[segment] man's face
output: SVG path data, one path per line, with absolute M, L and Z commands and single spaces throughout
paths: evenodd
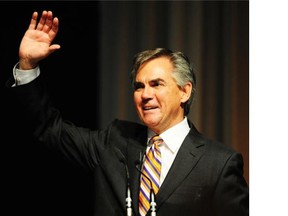
M 168 58 L 164 57 L 160 57 L 147 62 L 140 67 L 136 76 L 136 80 L 134 94 L 134 103 L 139 117 L 144 124 L 158 134 L 163 132 L 183 120 L 184 115 L 184 111 L 180 104 L 187 101 L 191 92 L 187 92 L 178 87 L 175 80 L 172 76 L 173 67 Z

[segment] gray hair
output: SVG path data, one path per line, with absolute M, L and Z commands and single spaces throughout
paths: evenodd
M 188 101 L 184 105 L 184 115 L 188 115 L 194 96 L 196 89 L 196 77 L 193 69 L 187 56 L 182 53 L 178 51 L 174 52 L 168 49 L 164 48 L 158 48 L 151 50 L 146 50 L 136 54 L 133 59 L 133 64 L 131 74 L 131 82 L 134 89 L 135 86 L 136 76 L 139 69 L 141 65 L 150 60 L 155 59 L 161 57 L 168 57 L 171 62 L 174 68 L 172 75 L 175 79 L 178 86 L 182 88 L 188 83 L 192 83 L 192 92 L 190 97 Z

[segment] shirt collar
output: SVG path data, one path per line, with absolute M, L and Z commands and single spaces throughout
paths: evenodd
M 173 153 L 178 150 L 179 146 L 180 147 L 188 133 L 189 133 L 190 128 L 189 126 L 187 117 L 185 117 L 182 121 L 170 128 L 161 134 L 160 133 L 160 137 L 164 140 L 164 142 L 167 146 Z M 149 141 L 155 134 L 156 133 L 149 129 L 148 132 L 148 138 L 147 140 L 149 144 Z

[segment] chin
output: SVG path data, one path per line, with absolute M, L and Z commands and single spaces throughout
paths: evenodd
M 144 119 L 143 122 L 147 127 L 152 128 L 153 128 L 158 125 L 159 121 L 154 119 Z

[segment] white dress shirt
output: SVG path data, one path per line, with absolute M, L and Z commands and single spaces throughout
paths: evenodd
M 161 186 L 173 162 L 181 145 L 186 137 L 190 130 L 190 128 L 188 122 L 187 117 L 185 117 L 184 120 L 177 124 L 171 128 L 170 128 L 161 134 L 158 135 L 163 139 L 164 142 L 158 147 L 160 147 L 162 163 L 161 168 L 160 182 L 160 186 Z M 149 148 L 148 145 L 149 141 L 155 133 L 149 129 L 148 133 L 147 146 L 147 152 Z
M 40 69 L 38 65 L 36 68 L 29 70 L 21 70 L 17 68 L 19 63 L 18 63 L 14 66 L 13 71 L 13 75 L 15 80 L 15 84 L 12 86 L 21 85 L 22 85 L 30 82 L 36 78 L 40 73 Z

